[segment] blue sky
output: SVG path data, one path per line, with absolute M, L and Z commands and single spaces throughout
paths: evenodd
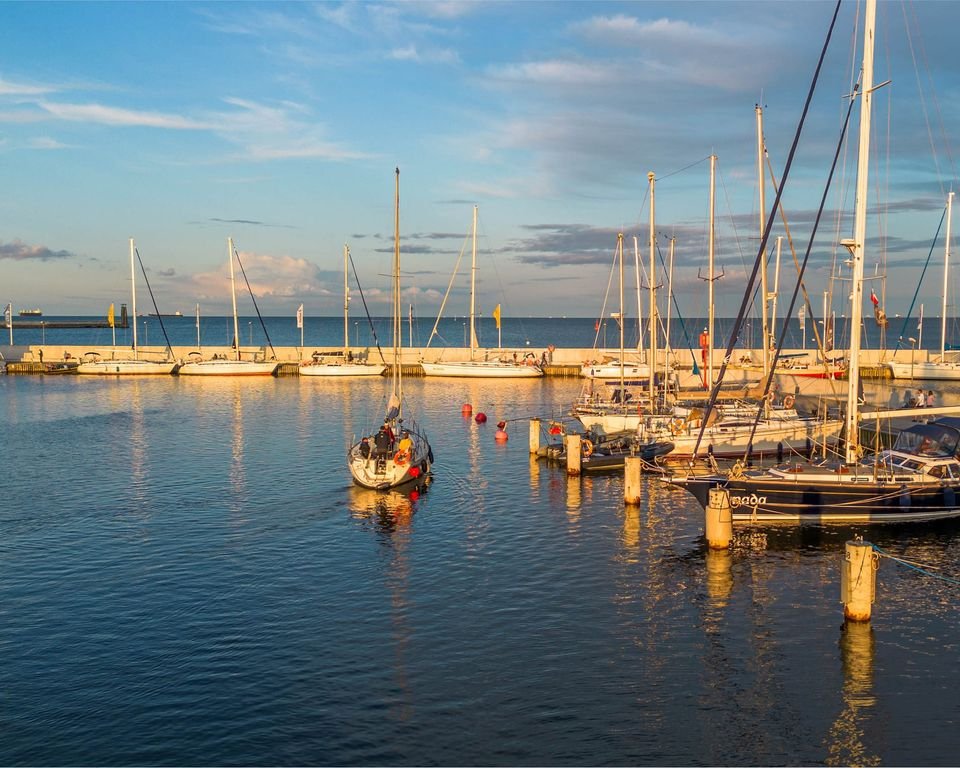
M 6 2 L 0 9 L 0 299 L 54 314 L 98 314 L 129 297 L 128 237 L 135 238 L 162 311 L 224 313 L 229 307 L 225 238 L 233 236 L 264 313 L 334 315 L 342 311 L 342 246 L 349 244 L 373 312 L 386 311 L 393 225 L 393 169 L 401 168 L 401 233 L 406 300 L 420 317 L 435 314 L 471 225 L 472 205 L 479 205 L 480 307 L 485 313 L 501 302 L 504 315 L 596 316 L 603 300 L 619 230 L 631 251 L 636 235 L 646 262 L 648 222 L 647 172 L 657 173 L 657 228 L 663 252 L 676 237 L 675 289 L 684 314 L 704 312 L 709 154 L 718 155 L 717 219 L 718 313 L 729 314 L 740 302 L 745 266 L 756 254 L 758 222 L 755 103 L 763 103 L 767 146 L 775 172 L 780 175 L 834 5 L 826 2 L 642 2 L 54 3 Z M 954 46 L 960 3 L 880 3 L 876 80 L 893 79 L 876 100 L 871 231 L 867 270 L 889 275 L 875 285 L 890 315 L 906 311 L 953 181 L 960 63 Z M 784 201 L 799 249 L 819 197 L 850 88 L 858 4 L 845 3 Z M 849 237 L 849 218 L 828 217 L 807 287 L 817 297 L 826 289 L 837 237 Z M 831 210 L 850 211 L 856 143 L 847 148 Z M 943 241 L 921 295 L 930 316 L 940 307 Z M 461 280 L 448 311 L 464 314 L 466 281 Z M 140 310 L 150 312 L 140 280 Z

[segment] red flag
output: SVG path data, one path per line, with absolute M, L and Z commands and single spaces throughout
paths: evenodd
M 870 298 L 875 307 L 880 305 L 879 304 L 879 300 L 874 291 L 872 289 Z
M 595 322 L 595 331 L 599 331 L 600 327 L 600 321 L 598 318 Z

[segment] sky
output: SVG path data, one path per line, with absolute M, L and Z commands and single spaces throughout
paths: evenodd
M 232 237 L 262 313 L 337 316 L 343 308 L 343 246 L 348 245 L 372 314 L 387 314 L 393 249 L 395 167 L 400 168 L 400 230 L 404 299 L 420 317 L 436 315 L 461 252 L 464 256 L 445 312 L 466 313 L 473 206 L 478 206 L 478 311 L 488 314 L 500 303 L 504 316 L 596 316 L 616 310 L 616 290 L 606 299 L 619 231 L 626 237 L 628 296 L 636 297 L 635 252 L 649 265 L 650 172 L 654 173 L 658 260 L 674 242 L 673 284 L 677 312 L 691 316 L 705 313 L 711 155 L 716 155 L 716 303 L 718 316 L 735 313 L 760 240 L 756 104 L 763 106 L 763 132 L 773 174 L 780 180 L 833 11 L 829 2 L 411 2 L 0 2 L 0 303 L 57 314 L 97 315 L 130 298 L 129 238 L 134 238 L 160 312 L 226 314 L 230 305 L 226 238 Z M 867 273 L 889 316 L 908 312 L 931 248 L 935 254 L 916 300 L 938 315 L 943 282 L 944 237 L 934 240 L 956 172 L 952 148 L 960 132 L 960 64 L 955 45 L 960 3 L 880 2 L 876 52 L 875 99 Z M 861 5 L 844 2 L 782 200 L 795 245 L 802 258 L 859 66 Z M 822 297 L 838 259 L 836 242 L 851 235 L 857 108 L 805 281 L 812 297 Z M 794 269 L 787 244 L 782 245 L 782 293 Z M 138 312 L 153 312 L 139 276 Z M 253 307 L 241 290 L 240 313 Z M 844 313 L 841 282 L 835 302 Z

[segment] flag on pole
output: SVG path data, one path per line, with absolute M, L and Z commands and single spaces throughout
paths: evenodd
M 302 330 L 303 326 L 303 319 L 304 305 L 302 304 L 298 307 L 296 318 L 297 316 L 297 328 Z
M 922 331 L 923 315 L 923 306 L 921 303 L 918 322 L 917 328 L 918 332 Z
M 115 328 L 115 308 L 113 302 L 109 306 L 107 316 L 108 326 L 111 328 Z
M 871 290 L 870 300 L 876 308 L 879 304 L 880 303 L 878 298 L 873 290 Z
M 4 311 L 5 324 L 9 327 L 12 326 L 12 303 L 8 303 Z
M 493 311 L 492 315 L 495 320 L 497 329 L 499 330 L 501 326 L 501 306 L 502 305 L 498 304 Z

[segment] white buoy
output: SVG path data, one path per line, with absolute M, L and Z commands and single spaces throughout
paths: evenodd
M 581 474 L 581 436 L 578 434 L 567 434 L 565 439 L 567 474 L 573 476 Z
M 641 500 L 641 475 L 642 459 L 637 456 L 627 456 L 625 460 L 624 477 L 625 475 L 624 490 L 624 500 L 626 504 L 631 505 L 639 504 Z
M 709 490 L 708 504 L 705 510 L 705 534 L 708 546 L 714 549 L 724 549 L 730 546 L 733 534 L 732 513 L 730 504 L 729 493 L 726 488 L 714 487 Z
M 879 560 L 871 544 L 860 540 L 846 542 L 841 577 L 841 600 L 844 605 L 844 617 L 852 621 L 869 621 L 871 617 L 872 605 L 875 599 L 876 583 L 876 572 Z
M 529 425 L 529 452 L 532 454 L 539 454 L 540 448 L 541 424 L 540 419 L 535 418 L 530 420 Z

